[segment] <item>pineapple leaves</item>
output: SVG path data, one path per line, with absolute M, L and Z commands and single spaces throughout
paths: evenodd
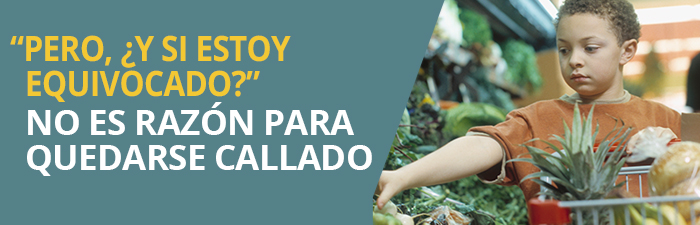
M 559 200 L 580 200 L 601 199 L 611 190 L 625 184 L 623 182 L 616 184 L 617 176 L 625 161 L 624 150 L 627 146 L 627 141 L 632 128 L 626 126 L 621 120 L 615 119 L 614 129 L 609 133 L 605 137 L 594 151 L 596 137 L 599 133 L 599 127 L 598 123 L 593 129 L 593 116 L 594 106 L 592 106 L 587 116 L 582 115 L 577 104 L 574 105 L 574 117 L 570 128 L 565 120 L 563 124 L 564 130 L 563 136 L 552 135 L 552 140 L 557 141 L 562 145 L 561 149 L 550 142 L 538 139 L 533 139 L 523 144 L 531 158 L 515 158 L 507 162 L 522 162 L 529 163 L 539 168 L 540 172 L 533 173 L 524 177 L 521 181 L 530 180 L 540 185 L 544 190 L 538 194 L 549 196 Z M 536 141 L 541 141 L 554 151 L 554 154 L 526 144 Z M 622 126 L 618 128 L 618 122 L 622 122 Z

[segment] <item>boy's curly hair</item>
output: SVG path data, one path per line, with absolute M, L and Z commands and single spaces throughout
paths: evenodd
M 580 13 L 589 13 L 600 17 L 606 20 L 610 23 L 612 31 L 616 36 L 618 40 L 618 45 L 621 46 L 624 41 L 632 39 L 639 40 L 641 28 L 636 14 L 633 5 L 626 0 L 566 0 L 559 10 L 555 24 L 555 26 L 558 30 L 559 20 L 564 16 L 568 16 Z

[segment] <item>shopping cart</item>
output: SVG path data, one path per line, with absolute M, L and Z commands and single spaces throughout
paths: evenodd
M 651 166 L 633 166 L 629 167 L 623 167 L 618 176 L 625 176 L 625 180 L 629 181 L 631 176 L 637 176 L 639 181 L 639 198 L 611 199 L 574 201 L 565 201 L 547 200 L 542 197 L 528 201 L 528 211 L 530 224 L 534 225 L 541 224 L 576 224 L 580 225 L 587 224 L 592 224 L 596 225 L 601 224 L 600 220 L 601 216 L 607 216 L 608 220 L 601 223 L 616 225 L 614 206 L 624 206 L 649 203 L 657 207 L 662 204 L 672 204 L 676 211 L 679 211 L 678 203 L 700 201 L 700 196 L 674 196 L 652 197 L 643 197 L 642 179 L 648 172 Z M 623 224 L 628 225 L 634 224 L 631 218 L 631 213 L 628 207 L 620 207 L 624 209 L 624 220 Z M 651 218 L 655 216 L 647 215 L 645 207 L 641 207 L 640 211 L 642 218 Z M 700 224 L 694 213 L 690 213 L 691 217 L 690 225 Z M 658 224 L 664 224 L 661 210 L 659 210 L 656 216 Z M 590 213 L 592 216 L 592 221 L 587 221 L 583 218 L 585 213 Z M 669 218 L 673 223 L 679 220 L 686 220 L 680 216 L 676 216 L 676 218 Z M 692 204 L 690 204 L 690 212 L 696 212 Z M 629 185 L 637 185 L 627 183 L 626 187 L 629 192 Z M 641 224 L 647 224 L 646 220 L 642 220 Z M 549 181 L 546 177 L 541 179 Z

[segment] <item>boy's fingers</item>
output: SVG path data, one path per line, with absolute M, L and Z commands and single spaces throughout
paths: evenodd
M 401 176 L 397 176 L 394 171 L 383 171 L 380 177 L 375 193 L 379 195 L 377 199 L 377 208 L 382 209 L 386 203 L 390 201 L 391 198 L 399 192 L 403 190 L 404 185 L 404 181 L 402 181 Z
M 390 190 L 386 189 L 382 191 L 377 200 L 377 207 L 380 209 L 382 209 L 386 203 L 390 200 L 391 197 L 393 197 L 393 193 L 390 193 Z
M 380 191 L 379 196 L 377 199 L 377 207 L 381 210 L 384 206 L 398 191 L 393 185 L 384 185 Z

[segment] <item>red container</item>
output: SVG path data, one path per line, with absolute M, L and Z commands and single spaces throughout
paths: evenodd
M 529 220 L 529 224 L 534 225 L 540 225 L 544 224 L 551 225 L 562 225 L 571 223 L 571 219 L 570 216 L 571 212 L 569 208 L 562 208 L 558 206 L 559 201 L 555 200 L 541 200 L 537 198 L 534 198 L 529 200 L 527 204 L 528 210 Z

